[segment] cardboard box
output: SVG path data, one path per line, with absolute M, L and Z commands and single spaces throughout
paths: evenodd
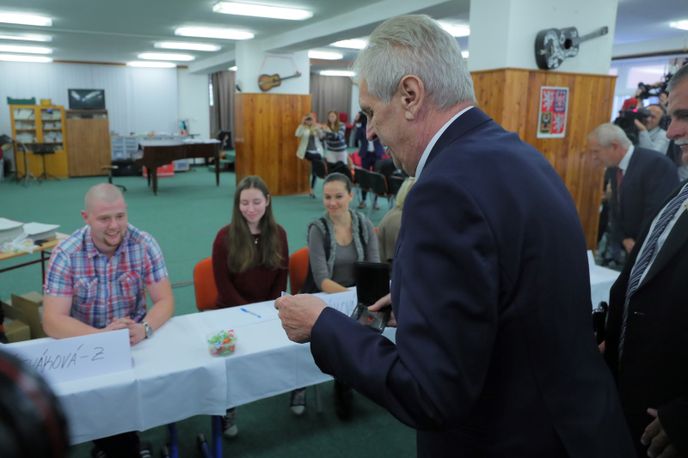
M 29 326 L 25 323 L 19 320 L 15 319 L 10 319 L 6 318 L 3 325 L 5 330 L 5 334 L 9 342 L 11 343 L 23 341 L 31 339 L 31 332 Z
M 31 292 L 20 295 L 12 294 L 11 299 L 12 307 L 19 311 L 17 318 L 23 321 L 29 325 L 32 339 L 46 337 L 42 327 L 42 295 L 36 292 Z
M 20 311 L 4 301 L 0 301 L 4 317 L 4 321 L 3 325 L 9 342 L 16 342 L 31 339 L 31 334 L 29 326 L 26 322 L 21 320 L 22 313 Z

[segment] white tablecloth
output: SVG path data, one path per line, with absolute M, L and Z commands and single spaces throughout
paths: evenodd
M 173 317 L 149 340 L 145 340 L 132 348 L 133 368 L 128 371 L 54 385 L 54 389 L 64 405 L 69 421 L 73 444 L 132 430 L 144 430 L 198 415 L 222 415 L 228 407 L 241 405 L 289 391 L 296 388 L 320 383 L 332 379 L 317 368 L 310 353 L 309 345 L 293 343 L 287 339 L 271 301 L 245 306 L 261 318 L 242 311 L 239 307 Z M 235 353 L 225 357 L 212 357 L 208 351 L 205 336 L 223 329 L 235 329 L 237 344 Z M 616 271 L 592 265 L 590 271 L 592 303 L 595 307 L 600 300 L 608 300 L 609 288 L 618 275 Z M 353 308 L 355 297 L 350 296 L 332 304 L 349 311 Z M 394 339 L 393 329 L 385 334 Z
M 70 424 L 72 443 L 79 443 L 105 436 L 133 430 L 143 430 L 202 414 L 219 415 L 225 413 L 225 409 L 331 379 L 322 373 L 313 362 L 309 346 L 288 341 L 271 301 L 245 307 L 261 317 L 241 311 L 238 307 L 174 317 L 159 330 L 152 339 L 144 341 L 132 348 L 133 370 L 55 385 L 54 389 L 64 405 Z M 235 353 L 225 357 L 211 357 L 204 336 L 222 329 L 235 329 L 237 344 Z

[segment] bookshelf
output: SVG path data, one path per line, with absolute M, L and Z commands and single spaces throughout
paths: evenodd
M 56 105 L 9 105 L 12 130 L 12 137 L 17 141 L 25 144 L 29 151 L 27 158 L 29 171 L 38 178 L 43 172 L 43 158 L 38 154 L 31 153 L 32 146 L 38 144 L 46 144 L 55 147 L 54 153 L 45 155 L 45 164 L 47 175 L 58 178 L 66 178 L 68 174 L 68 165 L 64 107 Z M 18 151 L 15 155 L 15 166 L 19 177 L 25 175 L 23 153 Z

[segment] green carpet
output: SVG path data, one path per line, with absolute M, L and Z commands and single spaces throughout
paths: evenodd
M 332 404 L 332 383 L 322 385 L 324 414 L 317 414 L 311 403 L 305 417 L 294 417 L 288 409 L 288 395 L 282 395 L 239 407 L 237 422 L 241 432 L 236 439 L 224 443 L 224 456 L 245 457 L 400 457 L 415 455 L 415 433 L 376 405 L 359 395 L 355 399 L 355 415 L 351 422 L 342 423 L 335 417 Z M 127 187 L 126 197 L 130 223 L 154 235 L 162 248 L 174 289 L 177 315 L 196 312 L 192 282 L 192 271 L 196 261 L 211 255 L 211 246 L 218 229 L 229 222 L 235 186 L 235 174 L 222 173 L 220 187 L 215 186 L 214 175 L 201 166 L 188 172 L 160 179 L 158 196 L 154 196 L 142 177 L 115 177 L 114 182 Z M 84 225 L 79 213 L 83 206 L 83 195 L 90 186 L 104 181 L 104 176 L 32 183 L 25 187 L 8 179 L 0 183 L 0 216 L 24 222 L 32 221 L 59 224 L 61 232 L 69 233 Z M 324 212 L 321 200 L 302 195 L 273 197 L 273 210 L 277 221 L 287 231 L 290 253 L 306 245 L 306 225 Z M 0 274 L 0 298 L 8 298 L 10 294 L 41 290 L 40 267 L 35 265 Z M 210 417 L 195 417 L 179 423 L 180 457 L 197 456 L 195 442 L 196 432 L 203 432 L 209 438 Z M 142 433 L 143 439 L 153 442 L 157 456 L 166 439 L 166 428 L 162 427 Z M 387 210 L 387 201 L 380 201 L 381 210 L 363 210 L 376 225 Z M 89 456 L 90 444 L 73 447 L 72 457 L 77 458 Z M 316 192 L 320 198 L 322 181 L 318 180 Z M 312 401 L 313 391 L 308 390 Z

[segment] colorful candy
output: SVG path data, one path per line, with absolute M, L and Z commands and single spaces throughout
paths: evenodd
M 216 333 L 209 335 L 207 339 L 208 347 L 209 351 L 212 356 L 223 356 L 231 354 L 235 351 L 235 347 L 237 338 L 233 330 L 222 330 Z

